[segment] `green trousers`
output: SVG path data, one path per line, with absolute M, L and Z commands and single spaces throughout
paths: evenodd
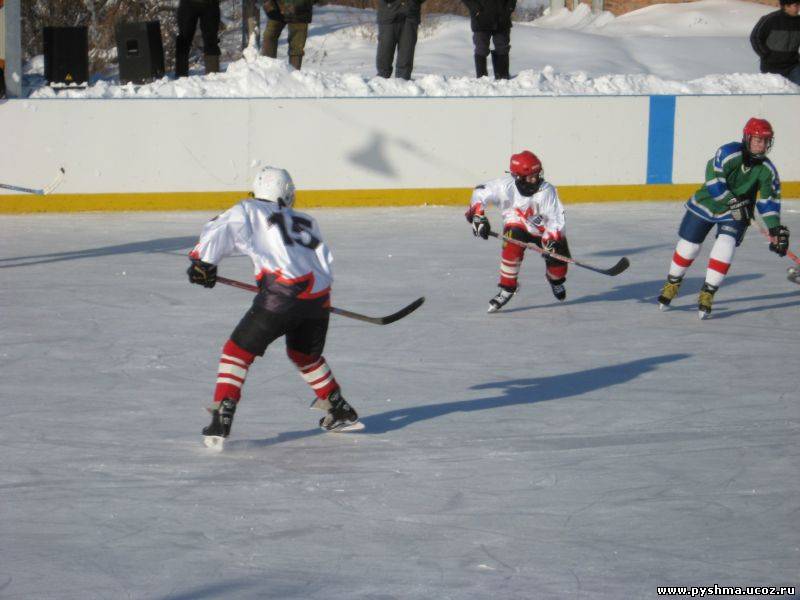
M 268 19 L 264 33 L 262 55 L 276 59 L 277 53 L 278 40 L 283 29 L 288 25 L 288 42 L 289 48 L 288 52 L 290 64 L 297 69 L 300 69 L 308 32 L 308 23 L 285 23 L 280 21 Z

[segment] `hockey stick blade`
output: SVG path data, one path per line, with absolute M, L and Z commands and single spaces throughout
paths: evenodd
M 46 186 L 43 190 L 43 195 L 47 195 L 53 192 L 61 183 L 64 177 L 65 173 L 65 169 L 63 167 L 59 167 L 59 172 L 54 180 L 50 185 Z
M 630 266 L 630 262 L 627 257 L 623 257 L 614 265 L 607 269 L 600 268 L 556 253 L 549 252 L 532 243 L 528 243 L 517 240 L 502 235 L 490 230 L 489 235 L 507 242 L 536 251 L 544 256 L 549 256 L 562 262 L 573 264 L 577 266 L 603 275 L 614 276 L 618 275 L 626 270 Z
M 40 189 L 29 188 L 7 184 L 0 183 L 0 188 L 3 189 L 36 195 L 47 195 L 56 189 L 60 184 L 63 179 L 65 172 L 64 168 L 60 166 L 59 172 L 53 182 L 44 188 Z
M 394 313 L 383 317 L 371 317 L 357 313 L 334 307 L 330 307 L 329 311 L 334 314 L 379 325 L 386 325 L 399 320 L 410 314 L 422 305 L 425 301 L 425 297 L 420 297 L 405 307 Z
M 425 297 L 421 297 L 394 313 L 383 317 L 372 317 L 332 306 L 328 308 L 331 313 L 357 320 L 379 325 L 386 325 L 399 320 L 410 314 L 422 305 L 425 301 Z M 257 286 L 234 280 L 220 276 L 218 276 L 217 281 L 224 284 L 257 293 L 259 289 Z
M 622 257 L 615 265 L 608 269 L 598 269 L 594 267 L 577 262 L 577 260 L 575 264 L 594 271 L 607 275 L 611 276 L 615 276 L 623 272 L 630 266 L 630 260 L 626 257 Z

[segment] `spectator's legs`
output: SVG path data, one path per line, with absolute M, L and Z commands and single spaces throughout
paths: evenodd
M 273 58 L 277 58 L 277 52 L 278 40 L 283 29 L 284 29 L 285 23 L 281 21 L 270 19 L 268 19 L 263 37 L 263 41 L 262 54 L 267 57 Z
M 473 32 L 474 56 L 476 75 L 477 78 L 488 76 L 487 59 L 489 55 L 490 32 L 478 31 L 480 32 Z
M 402 23 L 393 23 L 378 23 L 378 41 L 376 57 L 376 67 L 378 76 L 388 78 L 392 76 L 392 65 L 394 58 L 395 50 L 397 46 L 400 28 Z
M 211 2 L 205 4 L 200 16 L 200 26 L 204 47 L 204 61 L 206 74 L 213 72 L 219 72 L 220 68 L 220 50 L 218 37 L 221 17 L 219 4 L 215 2 Z
M 396 70 L 396 76 L 410 81 L 413 68 L 415 49 L 417 38 L 419 23 L 416 19 L 411 19 L 405 18 L 400 29 L 397 51 Z
M 792 68 L 786 76 L 792 82 L 797 85 L 800 85 L 800 65 L 796 65 L 796 66 Z
M 492 35 L 494 46 L 494 51 L 492 51 L 492 60 L 494 75 L 496 80 L 503 79 L 509 79 L 510 45 L 510 30 L 507 29 L 493 32 Z
M 178 34 L 176 38 L 175 57 L 175 78 L 188 76 L 189 66 L 189 55 L 199 15 L 195 4 L 186 0 L 181 0 L 177 10 L 177 20 Z
M 296 69 L 300 71 L 304 54 L 304 47 L 306 43 L 308 31 L 308 23 L 290 23 L 288 26 L 288 44 L 289 48 L 288 52 L 289 58 L 289 63 Z

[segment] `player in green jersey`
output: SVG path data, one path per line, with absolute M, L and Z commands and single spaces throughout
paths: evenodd
M 766 156 L 774 140 L 774 133 L 769 121 L 752 117 L 744 126 L 742 142 L 731 142 L 720 147 L 713 158 L 707 162 L 705 184 L 686 202 L 686 212 L 680 225 L 678 242 L 673 255 L 667 280 L 658 299 L 660 308 L 665 310 L 677 294 L 685 273 L 699 253 L 702 244 L 709 232 L 716 227 L 716 239 L 711 251 L 704 284 L 700 293 L 698 306 L 700 319 L 710 316 L 713 298 L 729 269 L 737 246 L 739 246 L 756 209 L 769 230 L 771 239 L 770 250 L 784 257 L 788 249 L 789 230 L 780 223 L 780 181 L 776 168 Z

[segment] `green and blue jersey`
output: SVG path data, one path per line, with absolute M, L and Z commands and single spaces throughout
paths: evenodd
M 689 199 L 686 205 L 687 209 L 706 221 L 721 222 L 734 220 L 728 205 L 729 201 L 735 198 L 752 200 L 759 214 L 768 228 L 780 225 L 780 203 L 781 193 L 779 176 L 776 169 L 768 158 L 745 160 L 743 143 L 739 142 L 731 142 L 720 147 L 713 158 L 707 163 L 705 184 Z

